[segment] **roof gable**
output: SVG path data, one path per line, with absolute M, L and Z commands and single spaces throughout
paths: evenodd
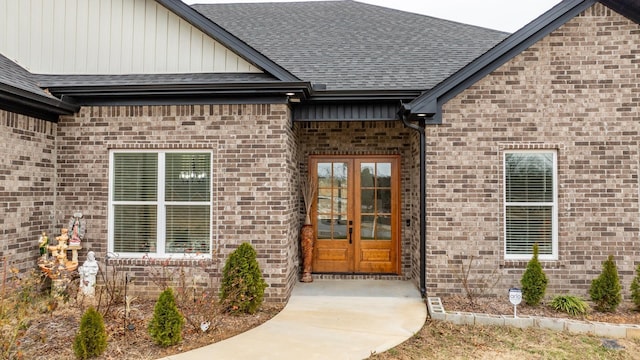
M 108 75 L 131 74 L 202 73 L 261 73 L 263 67 L 269 67 L 281 76 L 290 77 L 288 73 L 239 41 L 233 36 L 209 21 L 179 0 L 105 0 L 97 1 L 75 0 L 56 1 L 48 0 L 0 0 L 0 22 L 18 31 L 0 33 L 0 53 L 15 60 L 32 73 L 53 74 L 95 74 Z
M 634 0 L 564 0 L 544 14 L 510 36 L 502 42 L 436 86 L 402 107 L 401 111 L 408 119 L 426 119 L 426 123 L 436 124 L 441 122 L 441 108 L 444 103 L 489 74 L 496 69 L 561 26 L 598 2 L 604 3 L 604 5 L 638 23 L 640 19 L 640 3 Z

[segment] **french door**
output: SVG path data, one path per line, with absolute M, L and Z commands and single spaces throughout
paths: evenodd
M 399 273 L 400 263 L 400 183 L 400 156 L 311 156 L 309 163 L 310 176 L 316 177 L 318 188 L 317 194 L 313 206 L 313 222 L 316 238 L 314 253 L 313 271 L 319 273 Z

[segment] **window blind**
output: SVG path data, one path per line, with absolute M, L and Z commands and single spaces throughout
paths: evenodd
M 505 154 L 505 217 L 506 255 L 532 255 L 533 244 L 538 244 L 541 255 L 550 255 L 554 253 L 553 244 L 553 222 L 555 201 L 554 186 L 554 154 L 549 152 L 516 152 Z
M 211 195 L 211 154 L 207 152 L 169 152 L 159 151 L 150 153 L 134 152 L 117 152 L 113 154 L 112 203 L 111 213 L 113 218 L 112 233 L 113 251 L 124 253 L 156 253 L 163 254 L 193 253 L 206 254 L 210 253 Z

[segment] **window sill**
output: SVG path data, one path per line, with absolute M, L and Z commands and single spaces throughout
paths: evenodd
M 530 260 L 504 260 L 499 264 L 500 269 L 526 269 L 527 265 Z M 566 266 L 564 262 L 559 260 L 539 260 L 543 269 L 564 269 Z
M 189 266 L 213 261 L 212 256 L 209 254 L 198 255 L 194 254 L 176 254 L 160 256 L 153 254 L 109 253 L 105 259 L 106 264 L 111 265 L 148 265 L 149 263 L 166 265 L 167 266 Z

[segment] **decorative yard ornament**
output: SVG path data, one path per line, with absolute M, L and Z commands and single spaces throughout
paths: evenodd
M 70 229 L 71 233 L 69 242 L 69 246 L 80 246 L 81 242 L 84 238 L 86 231 L 86 225 L 85 221 L 81 212 L 76 212 L 73 216 L 68 225 L 68 229 Z
M 210 321 L 203 321 L 202 323 L 201 321 L 200 327 L 202 331 L 202 332 L 206 332 L 210 327 L 211 324 Z
M 510 302 L 514 305 L 514 318 L 518 317 L 517 316 L 517 305 L 521 304 L 522 298 L 522 293 L 521 289 L 517 288 L 510 288 L 509 291 L 509 298 Z
M 308 180 L 305 176 L 300 176 L 300 182 L 305 208 L 305 221 L 300 232 L 303 263 L 303 274 L 301 280 L 303 282 L 313 282 L 312 273 L 313 250 L 315 239 L 315 235 L 311 219 L 311 210 L 314 198 L 317 192 L 318 185 L 316 178 L 312 176 Z
M 71 279 L 71 273 L 75 271 L 78 267 L 77 256 L 78 247 L 72 247 L 68 246 L 69 236 L 67 228 L 62 228 L 59 236 L 55 236 L 56 244 L 54 245 L 49 244 L 49 240 L 44 232 L 39 240 L 40 251 L 42 255 L 38 259 L 38 266 L 44 274 L 52 280 L 52 294 L 55 296 L 62 295 Z M 67 253 L 70 249 L 72 252 L 72 260 L 68 260 Z M 46 253 L 42 254 L 43 250 Z
M 83 294 L 87 296 L 93 297 L 95 295 L 95 291 L 96 277 L 99 269 L 98 264 L 95 258 L 95 254 L 93 251 L 89 251 L 87 256 L 87 260 L 83 264 L 78 270 L 80 277 L 80 288 Z
M 45 261 L 47 260 L 49 239 L 46 234 L 47 233 L 43 231 L 40 237 L 38 242 L 39 244 L 39 251 L 41 259 L 41 260 Z

